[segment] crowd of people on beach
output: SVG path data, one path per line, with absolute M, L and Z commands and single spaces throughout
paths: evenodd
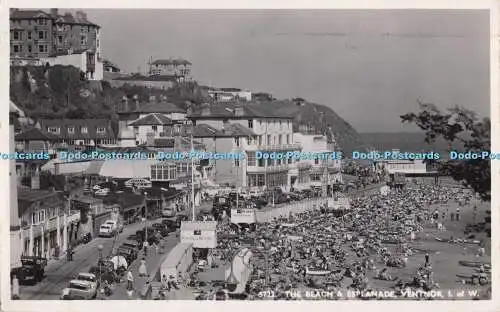
M 284 293 L 293 289 L 345 289 L 368 290 L 376 284 L 378 289 L 383 286 L 401 291 L 407 287 L 429 290 L 439 287 L 433 276 L 432 260 L 429 254 L 416 255 L 416 251 L 412 249 L 412 243 L 425 226 L 439 223 L 439 215 L 432 209 L 432 205 L 446 204 L 450 207 L 457 207 L 452 220 L 460 220 L 460 207 L 468 203 L 474 197 L 473 193 L 465 189 L 423 184 L 415 184 L 401 190 L 395 190 L 386 195 L 373 195 L 351 199 L 351 208 L 347 211 L 331 211 L 326 207 L 318 207 L 312 211 L 274 220 L 270 223 L 258 224 L 255 231 L 244 228 L 239 229 L 228 223 L 219 223 L 217 236 L 219 245 L 214 254 L 220 262 L 229 259 L 238 250 L 247 246 L 254 246 L 256 261 L 255 269 L 247 290 L 251 297 L 259 298 L 258 293 L 270 288 L 276 293 Z M 392 268 L 404 268 L 411 256 L 421 257 L 422 264 L 414 274 L 414 280 L 405 280 L 392 275 Z

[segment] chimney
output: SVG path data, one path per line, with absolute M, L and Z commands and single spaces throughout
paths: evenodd
M 31 175 L 31 189 L 34 190 L 39 190 L 40 188 L 40 181 L 39 170 L 37 166 L 35 173 Z
M 245 112 L 243 107 L 239 106 L 236 106 L 234 110 L 234 114 L 235 116 L 239 116 L 240 117 L 245 115 Z
M 135 110 L 139 110 L 139 98 L 137 94 L 136 93 L 133 97 L 133 99 L 135 106 Z
M 76 22 L 81 21 L 85 20 L 85 16 L 86 14 L 82 11 L 76 11 L 75 14 L 75 19 L 78 21 Z
M 122 111 L 126 111 L 125 112 L 129 110 L 128 103 L 128 98 L 127 96 L 123 96 L 122 101 Z
M 50 9 L 50 14 L 53 18 L 57 18 L 58 14 L 58 10 L 57 8 L 54 8 Z
M 211 107 L 204 107 L 202 110 L 201 115 L 204 116 L 210 116 L 211 111 L 210 108 Z

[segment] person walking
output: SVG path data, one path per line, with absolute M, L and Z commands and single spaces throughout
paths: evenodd
M 425 256 L 425 267 L 429 266 L 430 262 L 430 257 L 428 253 L 426 253 Z
M 146 262 L 145 258 L 143 257 L 140 262 L 139 271 L 139 276 L 143 277 L 147 277 L 148 275 L 147 271 Z
M 12 285 L 12 292 L 11 296 L 12 300 L 18 300 L 20 299 L 19 292 L 19 281 L 16 275 L 13 276 Z
M 457 208 L 456 211 L 456 221 L 460 221 L 460 208 Z
M 144 256 L 147 257 L 148 255 L 148 250 L 149 244 L 146 240 L 143 245 Z
M 132 272 L 129 270 L 127 273 L 127 289 L 128 291 L 132 291 L 133 290 L 133 286 L 134 278 Z

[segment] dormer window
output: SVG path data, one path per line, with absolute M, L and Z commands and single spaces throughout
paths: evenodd
M 82 127 L 81 130 L 82 135 L 83 134 L 87 134 L 88 132 L 88 128 L 86 127 Z
M 55 127 L 48 127 L 47 130 L 49 133 L 59 133 L 59 128 Z
M 97 129 L 97 133 L 100 133 L 101 134 L 106 132 L 106 129 L 103 127 L 98 127 Z
M 68 127 L 68 133 L 70 134 L 74 134 L 75 132 L 75 128 L 73 127 Z

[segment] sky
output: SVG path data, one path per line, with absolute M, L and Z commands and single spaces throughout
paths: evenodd
M 192 61 L 192 75 L 200 84 L 218 87 L 234 87 L 259 92 L 269 92 L 279 99 L 301 97 L 309 101 L 328 106 L 348 122 L 359 132 L 394 132 L 415 130 L 401 124 L 399 115 L 418 110 L 418 101 L 433 103 L 443 109 L 457 105 L 476 111 L 481 116 L 489 116 L 490 105 L 489 58 L 489 11 L 457 11 L 319 10 L 302 11 L 242 10 L 161 10 L 85 9 L 90 20 L 102 26 L 102 54 L 127 72 L 146 71 L 148 59 L 179 57 Z

